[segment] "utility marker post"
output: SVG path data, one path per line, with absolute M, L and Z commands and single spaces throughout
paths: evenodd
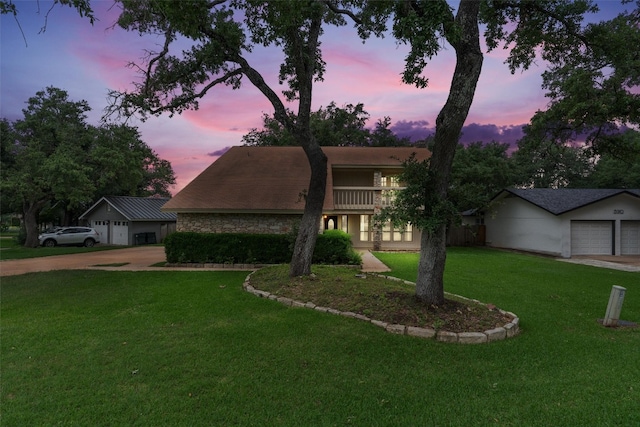
M 612 288 L 606 312 L 603 322 L 603 326 L 617 326 L 621 311 L 622 306 L 624 299 L 626 288 L 620 286 L 614 285 Z

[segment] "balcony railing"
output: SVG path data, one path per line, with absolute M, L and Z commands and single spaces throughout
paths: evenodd
M 394 199 L 394 191 L 402 189 L 397 187 L 393 188 L 353 187 L 334 187 L 333 193 L 334 199 L 334 209 L 357 210 L 373 210 L 375 205 L 375 194 L 381 190 L 380 207 L 390 206 Z

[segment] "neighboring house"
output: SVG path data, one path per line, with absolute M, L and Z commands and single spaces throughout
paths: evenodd
M 304 210 L 304 198 L 309 184 L 310 168 L 303 149 L 299 147 L 255 147 L 240 146 L 231 148 L 163 206 L 162 211 L 178 213 L 177 230 L 218 233 L 244 233 L 285 234 L 293 231 Z M 340 229 L 350 234 L 355 248 L 418 249 L 420 245 L 420 232 L 409 225 L 403 229 L 394 229 L 388 223 L 375 230 L 372 224 L 372 216 L 391 201 L 393 190 L 400 188 L 397 178 L 402 169 L 402 162 L 415 153 L 418 160 L 427 159 L 430 154 L 426 148 L 400 147 L 322 147 L 328 159 L 328 175 L 322 222 L 319 230 Z
M 162 212 L 161 207 L 170 199 L 164 198 L 151 198 L 120 196 L 104 196 L 80 216 L 79 220 L 84 220 L 100 234 L 102 244 L 121 245 L 131 245 L 161 242 L 166 236 L 175 230 L 176 214 L 172 212 Z
M 485 214 L 486 242 L 488 246 L 538 252 L 567 258 L 577 255 L 640 255 L 640 189 L 627 190 L 619 189 L 506 189 L 495 196 Z

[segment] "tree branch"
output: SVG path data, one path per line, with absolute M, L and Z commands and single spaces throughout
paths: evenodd
M 319 0 L 323 3 L 328 7 L 328 9 L 337 14 L 349 16 L 355 23 L 359 25 L 363 24 L 363 21 L 355 14 L 351 11 L 347 9 L 341 9 L 331 0 Z

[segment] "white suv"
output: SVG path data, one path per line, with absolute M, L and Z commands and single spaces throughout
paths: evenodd
M 50 232 L 46 232 L 38 236 L 40 245 L 48 247 L 53 247 L 57 245 L 76 245 L 88 247 L 92 247 L 97 243 L 99 243 L 99 235 L 93 228 L 83 227 L 66 227 Z

